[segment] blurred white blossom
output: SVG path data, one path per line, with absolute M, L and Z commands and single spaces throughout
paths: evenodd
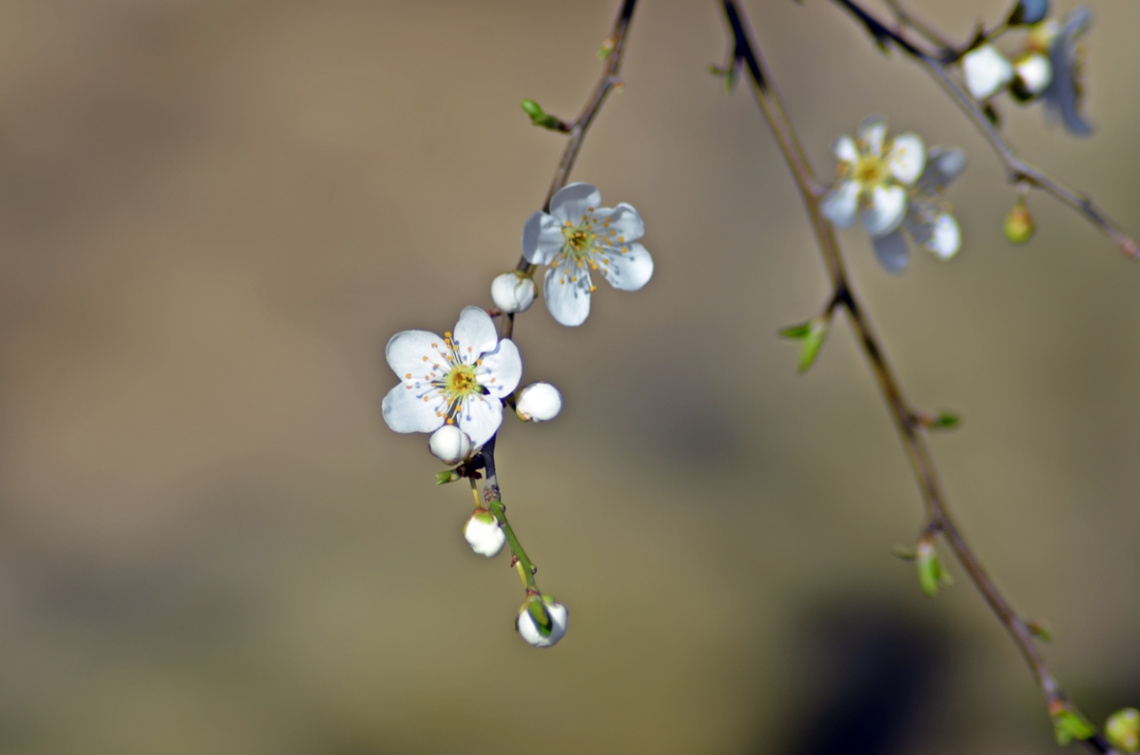
M 896 229 L 907 213 L 908 189 L 922 173 L 925 160 L 924 144 L 919 136 L 908 132 L 888 140 L 886 122 L 876 115 L 863 120 L 854 139 L 844 134 L 833 143 L 832 150 L 839 162 L 838 169 L 839 179 L 821 200 L 821 211 L 836 227 L 849 228 L 854 225 L 858 209 L 863 208 L 862 225 L 872 237 L 884 236 Z

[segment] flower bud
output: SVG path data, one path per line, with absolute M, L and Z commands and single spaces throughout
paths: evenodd
M 1022 199 L 1015 206 L 1007 216 L 1005 222 L 1005 233 L 1008 240 L 1015 244 L 1024 244 L 1031 239 L 1035 231 L 1035 220 Z
M 1049 0 L 1019 0 L 1011 13 L 1008 21 L 1009 25 L 1029 25 L 1039 23 L 1047 16 L 1049 9 Z
M 553 385 L 543 382 L 537 382 L 526 387 L 519 393 L 516 405 L 516 411 L 519 417 L 525 421 L 539 422 L 551 420 L 559 414 L 562 404 L 562 400 L 559 392 Z
M 1134 753 L 1140 751 L 1140 711 L 1134 708 L 1127 708 L 1116 712 L 1109 717 L 1105 728 L 1107 736 L 1114 747 L 1128 753 Z
M 432 454 L 446 464 L 452 465 L 457 464 L 465 460 L 470 456 L 472 449 L 471 437 L 454 425 L 445 424 L 433 433 L 429 440 L 429 448 Z
M 1018 99 L 1026 101 L 1042 94 L 1051 82 L 1053 77 L 1052 64 L 1046 56 L 1039 53 L 1030 53 L 1015 60 L 1014 65 L 1016 76 L 1012 84 L 1011 90 Z
M 508 271 L 496 277 L 492 283 L 491 290 L 492 298 L 496 306 L 504 313 L 512 313 L 526 311 L 534 301 L 536 293 L 535 283 L 530 276 L 516 271 Z
M 475 553 L 490 558 L 498 554 L 502 548 L 506 538 L 494 515 L 491 511 L 477 507 L 464 528 L 464 536 Z
M 968 89 L 975 98 L 981 100 L 987 99 L 1009 84 L 1014 75 L 1013 66 L 993 45 L 986 44 L 973 50 L 965 55 L 962 62 L 963 71 Z
M 565 635 L 568 615 L 566 607 L 547 596 L 531 595 L 523 605 L 516 620 L 516 628 L 521 637 L 532 646 L 543 648 L 553 646 Z

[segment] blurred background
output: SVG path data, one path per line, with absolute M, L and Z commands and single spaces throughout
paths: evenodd
M 402 328 L 449 329 L 465 304 L 489 305 L 489 280 L 516 263 L 523 220 L 539 207 L 565 141 L 530 124 L 517 105 L 523 96 L 568 119 L 576 115 L 601 71 L 596 55 L 619 3 L 312 0 L 4 0 L 0 19 L 0 753 L 359 755 L 370 753 L 1056 753 L 1043 703 L 1019 655 L 965 578 L 931 602 L 891 548 L 915 542 L 922 506 L 887 413 L 845 323 L 837 325 L 809 374 L 795 375 L 796 348 L 775 333 L 816 313 L 827 292 L 823 267 L 787 171 L 747 91 L 728 96 L 706 69 L 725 55 L 725 28 L 715 3 L 645 0 L 633 19 L 622 92 L 607 103 L 573 174 L 641 210 L 657 273 L 636 295 L 599 285 L 590 319 L 578 330 L 557 326 L 540 301 L 516 326 L 527 380 L 553 380 L 566 398 L 563 416 L 544 426 L 505 421 L 497 453 L 505 500 L 545 590 L 570 606 L 570 633 L 555 650 L 533 651 L 512 630 L 522 591 L 505 555 L 487 562 L 461 539 L 471 500 L 462 485 L 435 487 L 425 436 L 396 436 L 381 422 L 379 400 L 395 381 L 382 356 L 387 339 Z M 919 252 L 901 278 L 881 271 L 861 230 L 841 234 L 854 278 L 908 392 L 919 407 L 962 414 L 962 429 L 932 439 L 947 491 L 975 548 L 1019 609 L 1052 625 L 1051 667 L 1092 718 L 1140 701 L 1140 607 L 1131 588 L 1140 567 L 1140 270 L 1087 223 L 1043 194 L 1030 196 L 1039 235 L 1023 248 L 1006 244 L 1000 224 L 1017 197 L 983 141 L 922 72 L 896 55 L 883 56 L 833 3 L 749 2 L 745 6 L 819 175 L 832 175 L 831 140 L 874 112 L 934 143 L 965 147 L 972 166 L 950 190 L 966 245 L 948 264 Z M 1011 142 L 1032 162 L 1093 196 L 1134 235 L 1140 233 L 1138 4 L 1097 1 L 1086 66 L 1093 139 L 1076 140 L 1045 124 L 1041 108 L 1000 105 Z M 1006 12 L 1002 2 L 913 2 L 913 8 L 958 40 Z

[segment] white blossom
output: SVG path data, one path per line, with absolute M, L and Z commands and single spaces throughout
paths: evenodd
M 601 194 L 593 185 L 574 182 L 562 188 L 551 199 L 549 212 L 535 212 L 525 222 L 522 237 L 522 253 L 530 263 L 548 265 L 544 280 L 544 295 L 548 309 L 559 323 L 569 326 L 579 326 L 589 315 L 591 293 L 596 289 L 590 273 L 599 272 L 613 287 L 627 291 L 639 290 L 651 278 L 654 266 L 649 252 L 636 241 L 644 235 L 644 224 L 636 209 L 624 202 L 613 208 L 601 208 Z
M 490 439 L 499 428 L 502 416 L 502 400 L 514 390 L 521 377 L 522 365 L 517 346 L 509 339 L 499 340 L 494 323 L 484 310 L 474 306 L 463 309 L 454 331 L 440 336 L 432 332 L 416 330 L 402 331 L 391 338 L 386 349 L 387 362 L 402 381 L 387 394 L 382 403 L 382 414 L 389 427 L 396 432 L 433 432 L 445 425 L 457 425 L 477 448 Z
M 566 634 L 568 614 L 566 607 L 547 596 L 532 596 L 522 607 L 516 620 L 516 628 L 521 637 L 528 643 L 536 647 L 545 648 L 555 645 Z M 545 622 L 538 622 L 532 614 L 544 612 L 549 619 L 549 626 L 542 626 Z
M 906 214 L 908 189 L 922 173 L 925 159 L 924 145 L 920 137 L 908 131 L 888 141 L 886 121 L 877 116 L 872 116 L 862 121 L 855 139 L 845 135 L 838 138 L 833 144 L 832 150 L 838 160 L 838 180 L 821 201 L 821 211 L 836 227 L 849 228 L 854 225 L 858 209 L 863 208 L 863 226 L 872 237 L 884 236 L 897 228 Z
M 494 515 L 491 511 L 479 507 L 472 515 L 464 527 L 464 537 L 475 553 L 490 558 L 498 554 L 505 543 L 505 535 Z
M 935 146 L 928 149 L 923 174 L 911 189 L 906 216 L 898 228 L 886 235 L 872 239 L 876 257 L 889 272 L 901 273 L 908 263 L 910 243 L 923 248 L 944 260 L 953 256 L 961 246 L 961 234 L 959 226 L 944 195 L 945 188 L 966 168 L 965 153 L 960 149 Z
M 519 417 L 525 421 L 539 422 L 551 420 L 559 414 L 562 406 L 562 400 L 559 391 L 551 384 L 544 382 L 536 382 L 521 390 L 518 396 L 516 404 L 516 411 Z
M 491 288 L 492 299 L 497 307 L 504 313 L 524 312 L 530 307 L 534 300 L 536 293 L 536 288 L 532 276 L 516 271 L 509 271 L 499 275 L 493 280 Z
M 1007 86 L 1013 79 L 1015 74 L 1013 65 L 991 44 L 985 44 L 967 53 L 962 60 L 962 66 L 967 88 L 976 99 L 986 100 Z

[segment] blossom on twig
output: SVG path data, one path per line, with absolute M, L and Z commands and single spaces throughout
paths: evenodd
M 907 213 L 898 228 L 887 235 L 872 238 L 874 250 L 879 261 L 887 271 L 898 273 L 904 270 L 908 262 L 910 243 L 923 248 L 942 259 L 949 259 L 959 250 L 961 243 L 961 231 L 948 203 L 943 196 L 945 189 L 966 168 L 965 152 L 956 148 L 934 146 L 927 151 L 924 171 L 910 191 Z
M 601 194 L 593 185 L 573 182 L 559 190 L 551 199 L 549 212 L 535 212 L 525 222 L 522 237 L 522 251 L 527 262 L 548 265 L 544 282 L 544 295 L 549 311 L 559 323 L 569 326 L 579 326 L 589 315 L 591 293 L 596 289 L 590 272 L 599 272 L 615 288 L 627 291 L 641 289 L 653 274 L 653 262 L 649 252 L 637 241 L 644 233 L 644 224 L 636 209 L 624 202 L 613 208 L 600 207 Z
M 839 179 L 821 200 L 820 210 L 836 227 L 847 228 L 853 227 L 858 210 L 863 208 L 862 225 L 872 237 L 884 236 L 896 229 L 907 213 L 908 189 L 922 173 L 925 160 L 924 146 L 920 137 L 908 131 L 888 141 L 886 120 L 872 115 L 862 122 L 854 139 L 844 134 L 833 143 L 832 150 L 839 161 L 838 169 Z
M 522 365 L 517 346 L 509 339 L 499 340 L 493 321 L 485 311 L 469 305 L 462 312 L 453 334 L 449 331 L 442 336 L 427 331 L 409 330 L 394 335 L 387 345 L 386 355 L 389 365 L 402 381 L 386 395 L 382 403 L 382 414 L 389 427 L 396 432 L 433 432 L 445 425 L 457 425 L 469 438 L 473 445 L 480 446 L 493 436 L 501 424 L 503 399 L 513 391 L 521 378 Z

